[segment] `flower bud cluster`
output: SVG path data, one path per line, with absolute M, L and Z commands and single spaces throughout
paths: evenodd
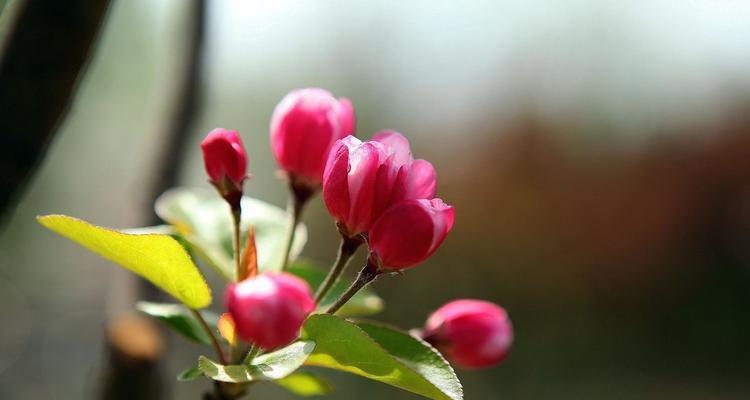
M 311 88 L 291 92 L 276 106 L 271 119 L 270 134 L 272 151 L 281 170 L 285 172 L 294 193 L 313 193 L 322 188 L 323 199 L 346 243 L 367 243 L 370 252 L 365 279 L 352 285 L 361 288 L 383 271 L 407 269 L 421 263 L 435 252 L 452 228 L 455 216 L 453 208 L 436 196 L 437 180 L 434 167 L 429 161 L 413 158 L 408 140 L 401 133 L 388 130 L 379 132 L 370 139 L 363 141 L 354 137 L 355 114 L 351 102 L 346 99 L 336 99 L 329 91 Z M 296 338 L 306 317 L 316 306 L 309 285 L 296 277 L 286 273 L 266 273 L 229 285 L 226 295 L 226 306 L 237 336 L 267 351 L 286 345 Z M 432 313 L 421 335 L 456 364 L 468 368 L 480 368 L 502 361 L 507 355 L 513 338 L 512 327 L 504 309 L 490 302 L 463 299 L 451 302 Z M 238 132 L 215 128 L 201 144 L 206 171 L 210 181 L 230 203 L 240 198 L 246 174 L 247 159 Z

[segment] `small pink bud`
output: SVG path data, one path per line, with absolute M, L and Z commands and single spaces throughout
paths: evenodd
M 270 134 L 272 150 L 280 168 L 288 173 L 293 180 L 301 180 L 311 187 L 319 187 L 322 181 L 324 169 L 329 151 L 336 140 L 354 133 L 355 117 L 351 102 L 346 98 L 337 99 L 328 91 L 316 87 L 292 91 L 276 106 L 271 119 Z
M 431 199 L 435 196 L 436 182 L 435 171 L 431 164 L 424 160 L 413 160 L 408 140 L 400 133 L 392 131 L 383 131 L 374 136 L 372 140 L 363 142 L 351 136 L 338 140 L 331 150 L 324 174 L 323 189 L 324 200 L 329 211 L 336 220 L 345 227 L 346 234 L 351 237 L 369 230 L 373 222 L 390 206 L 401 200 L 421 198 Z
M 490 302 L 479 300 L 463 299 L 449 302 L 434 312 L 428 319 L 424 330 L 422 334 L 424 338 L 438 348 L 445 357 L 458 366 L 469 369 L 488 367 L 503 361 L 508 355 L 513 339 L 513 332 L 511 323 L 505 310 L 499 306 Z
M 244 340 L 255 344 L 267 351 L 275 349 L 290 343 L 298 337 L 301 326 L 308 314 L 315 309 L 315 304 L 309 287 L 306 282 L 288 273 L 267 273 L 236 283 L 230 284 L 227 290 L 226 301 L 227 310 L 231 315 L 234 322 L 237 335 Z
M 454 209 L 440 199 L 436 198 L 431 200 L 421 199 L 404 200 L 392 206 L 383 213 L 374 224 L 369 233 L 369 243 L 371 251 L 378 259 L 382 268 L 388 269 L 399 270 L 411 267 L 423 261 L 433 254 L 445 238 L 452 227 L 454 222 Z
M 210 132 L 207 136 L 201 143 L 205 168 L 211 182 L 223 192 L 237 191 L 242 192 L 242 184 L 246 176 L 246 170 L 247 160 L 245 151 L 241 140 L 237 131 L 233 131 L 217 128 Z

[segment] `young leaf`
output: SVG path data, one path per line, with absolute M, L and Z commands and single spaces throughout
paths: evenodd
M 325 378 L 306 372 L 296 372 L 273 382 L 299 396 L 316 396 L 328 394 L 333 391 L 333 387 Z
M 85 221 L 62 215 L 48 215 L 36 217 L 40 224 L 59 234 L 145 278 L 189 307 L 196 309 L 205 307 L 211 303 L 211 292 L 204 279 L 182 246 L 171 236 L 160 234 L 130 234 L 93 225 Z
M 186 338 L 201 344 L 211 345 L 211 339 L 189 310 L 180 305 L 172 304 L 145 302 L 141 301 L 136 304 L 136 309 L 146 314 L 163 322 L 168 326 Z M 216 326 L 218 320 L 218 316 L 212 312 L 205 310 L 200 313 L 210 326 Z
M 232 258 L 232 221 L 228 206 L 225 201 L 211 190 L 184 188 L 174 188 L 161 195 L 155 205 L 156 213 L 164 220 L 175 227 L 178 233 L 187 239 L 193 246 L 196 255 L 205 261 L 226 280 L 234 280 L 235 268 Z M 241 243 L 245 243 L 249 227 L 254 225 L 257 250 L 257 261 L 261 272 L 279 270 L 282 261 L 287 231 L 287 217 L 285 211 L 277 207 L 250 197 L 242 198 Z M 305 226 L 301 223 L 297 228 L 292 254 L 294 258 L 302 249 L 306 241 L 307 233 Z
M 255 277 L 258 273 L 257 249 L 255 242 L 255 228 L 251 225 L 248 231 L 246 244 L 241 256 L 241 273 L 238 280 L 243 280 Z
M 177 381 L 191 381 L 203 376 L 203 372 L 197 367 L 190 367 L 177 375 Z
M 400 335 L 385 333 L 379 330 L 366 327 L 375 333 L 374 337 L 369 336 L 365 330 L 354 324 L 338 317 L 325 314 L 317 314 L 309 317 L 303 327 L 302 338 L 315 341 L 317 347 L 304 364 L 335 369 L 351 373 L 388 384 L 436 400 L 461 400 L 463 396 L 460 384 L 450 366 L 425 343 L 418 340 L 410 340 Z
M 207 376 L 218 381 L 237 383 L 266 380 L 276 380 L 286 377 L 300 367 L 315 347 L 315 343 L 311 341 L 298 341 L 288 346 L 270 353 L 264 354 L 255 358 L 250 365 L 221 365 L 203 356 L 199 357 L 198 368 Z
M 360 291 L 336 313 L 340 316 L 364 316 L 376 314 L 382 311 L 384 307 L 384 301 L 369 287 Z M 299 277 L 307 282 L 314 291 L 324 280 L 326 273 L 322 269 L 318 268 L 307 262 L 298 262 L 292 264 L 287 271 Z M 349 286 L 349 282 L 342 278 L 333 286 L 328 294 L 318 306 L 318 310 L 325 310 L 331 305 L 346 291 Z

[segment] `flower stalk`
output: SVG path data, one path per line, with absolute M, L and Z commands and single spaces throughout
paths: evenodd
M 224 353 L 215 335 L 202 316 L 199 311 L 191 308 L 190 310 L 201 326 L 205 331 L 208 335 L 217 354 L 217 356 L 222 364 L 227 365 L 227 361 L 225 357 Z
M 240 236 L 241 238 L 241 206 L 239 202 L 235 205 L 232 205 L 233 229 L 233 246 L 235 266 L 235 281 L 240 281 L 246 275 L 246 271 L 243 271 L 244 267 L 241 261 Z
M 358 292 L 372 282 L 382 273 L 383 273 L 372 260 L 372 258 L 368 258 L 368 262 L 359 273 L 356 279 L 352 284 L 342 295 L 326 312 L 328 314 L 334 314 L 354 296 Z
M 325 297 L 344 271 L 355 252 L 363 242 L 360 239 L 347 237 L 346 235 L 342 234 L 342 238 L 339 247 L 336 259 L 329 272 L 317 290 L 315 297 L 316 304 L 321 304 Z
M 287 211 L 289 219 L 288 226 L 288 230 L 283 259 L 281 266 L 281 271 L 285 271 L 288 267 L 295 238 L 297 227 L 301 221 L 303 210 L 310 199 L 315 193 L 316 189 L 297 178 L 290 175 L 290 188 L 291 194 Z

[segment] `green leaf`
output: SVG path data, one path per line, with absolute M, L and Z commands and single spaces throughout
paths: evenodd
M 197 367 L 192 367 L 183 371 L 179 374 L 177 376 L 177 380 L 180 381 L 191 381 L 203 376 L 203 372 Z
M 333 391 L 333 387 L 325 378 L 306 372 L 296 372 L 286 377 L 273 382 L 299 396 L 316 396 L 328 394 Z
M 218 194 L 210 190 L 191 188 L 174 188 L 161 195 L 155 205 L 156 213 L 164 220 L 175 227 L 177 231 L 192 245 L 196 255 L 205 261 L 225 279 L 229 281 L 234 280 L 235 270 L 233 260 L 233 224 L 229 206 Z M 242 200 L 241 243 L 245 243 L 250 225 L 255 226 L 255 235 L 260 272 L 280 270 L 287 234 L 287 215 L 285 211 L 273 205 L 245 196 Z M 305 226 L 301 223 L 297 228 L 294 245 L 292 249 L 292 259 L 300 253 L 306 241 L 307 233 Z
M 363 330 L 382 347 L 401 362 L 427 379 L 436 387 L 453 399 L 462 398 L 463 394 L 462 387 L 452 367 L 436 349 L 424 341 L 396 328 L 368 321 L 366 322 L 358 322 L 358 326 Z
M 205 307 L 211 303 L 211 292 L 204 279 L 184 249 L 173 237 L 161 234 L 130 234 L 93 225 L 85 221 L 64 215 L 48 215 L 36 217 L 40 224 L 59 234 L 145 278 L 189 307 L 196 309 Z
M 317 314 L 309 317 L 303 326 L 302 337 L 307 340 L 313 340 L 316 344 L 316 348 L 306 361 L 306 365 L 330 368 L 351 373 L 388 384 L 435 400 L 458 400 L 463 398 L 461 386 L 450 365 L 431 347 L 426 343 L 401 332 L 389 328 L 377 327 L 366 324 L 361 327 L 338 317 L 325 314 Z
M 156 225 L 154 226 L 141 227 L 135 228 L 121 229 L 120 232 L 128 234 L 154 234 L 175 235 L 175 230 L 173 226 L 169 225 Z
M 221 365 L 203 356 L 199 357 L 198 368 L 207 376 L 218 381 L 240 383 L 253 381 L 274 380 L 284 378 L 300 367 L 315 347 L 315 343 L 311 341 L 298 341 L 288 346 L 273 352 L 264 354 L 255 358 L 250 365 Z
M 186 338 L 201 344 L 212 345 L 211 340 L 208 334 L 191 312 L 182 306 L 177 304 L 172 304 L 145 302 L 141 301 L 136 304 L 136 309 L 163 322 L 168 326 Z M 208 325 L 215 327 L 218 321 L 218 314 L 205 310 L 200 312 Z
M 373 290 L 368 287 L 360 291 L 341 308 L 336 314 L 340 316 L 364 316 L 377 314 L 383 310 L 384 306 L 384 302 Z M 315 291 L 325 278 L 326 274 L 323 270 L 314 266 L 308 262 L 302 261 L 298 261 L 291 266 L 287 271 L 299 277 L 307 282 L 310 286 Z M 335 302 L 348 288 L 350 283 L 342 278 L 332 287 L 328 294 L 318 306 L 319 310 L 325 310 Z

